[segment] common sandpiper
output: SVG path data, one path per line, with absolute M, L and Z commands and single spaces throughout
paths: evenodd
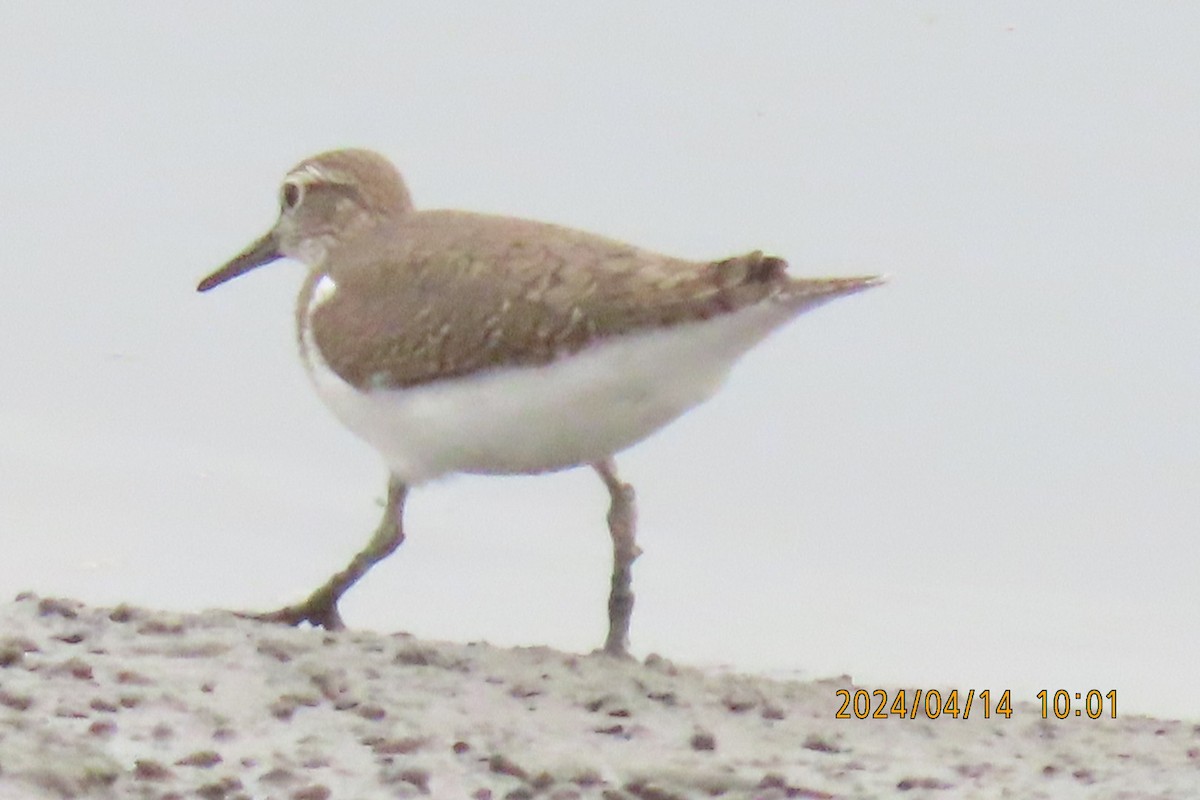
M 415 210 L 405 183 L 391 162 L 372 151 L 348 149 L 323 153 L 302 161 L 286 175 L 279 193 L 280 216 L 271 230 L 197 285 L 201 292 L 284 256 L 302 262 L 309 268 L 294 311 L 301 355 L 318 394 L 342 423 L 381 453 L 389 471 L 385 513 L 368 546 L 304 601 L 257 617 L 278 622 L 342 628 L 338 600 L 355 582 L 403 541 L 403 506 L 410 487 L 455 473 L 503 475 L 544 473 L 585 465 L 595 470 L 611 495 L 608 522 L 614 555 L 604 652 L 626 656 L 632 608 L 631 566 L 636 557 L 634 491 L 618 477 L 613 457 L 714 395 L 739 357 L 787 321 L 828 301 L 876 286 L 882 277 L 794 278 L 784 260 L 758 252 L 712 261 L 691 261 L 666 256 L 593 234 L 542 222 L 452 210 Z

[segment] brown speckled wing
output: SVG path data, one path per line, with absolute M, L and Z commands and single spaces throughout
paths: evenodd
M 329 366 L 345 380 L 358 388 L 407 387 L 494 367 L 542 364 L 602 339 L 640 330 L 710 318 L 790 291 L 784 261 L 757 253 L 718 262 L 698 263 L 669 258 L 601 237 L 543 223 L 450 211 L 412 212 L 398 225 L 337 252 L 330 274 L 338 288 L 313 313 L 314 338 Z M 320 276 L 312 275 L 302 293 L 297 313 L 304 315 L 308 297 Z

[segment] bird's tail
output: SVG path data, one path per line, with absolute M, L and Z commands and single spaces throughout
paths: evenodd
M 777 296 L 779 301 L 794 309 L 796 314 L 838 298 L 863 291 L 887 282 L 887 276 L 881 275 L 864 276 L 819 278 L 790 278 L 780 286 Z
M 839 297 L 862 291 L 882 283 L 887 279 L 883 276 L 866 276 L 819 278 L 794 278 L 789 275 L 787 261 L 755 251 L 748 254 L 713 263 L 708 267 L 707 280 L 711 282 L 705 294 L 723 311 L 732 311 L 764 301 L 772 301 L 787 308 L 792 316 Z

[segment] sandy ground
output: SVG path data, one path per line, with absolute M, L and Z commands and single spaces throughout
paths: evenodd
M 1200 724 L 1135 717 L 1043 721 L 1038 706 L 1014 702 L 1012 716 L 984 719 L 977 705 L 969 718 L 836 719 L 839 689 L 856 690 L 850 678 L 802 683 L 699 671 L 652 656 L 644 663 L 553 651 L 420 641 L 403 634 L 295 630 L 256 623 L 222 612 L 182 615 L 131 608 L 93 609 L 75 601 L 24 596 L 0 609 L 0 799 L 17 798 L 336 798 L 602 798 L 609 800 L 696 798 L 1191 798 L 1200 797 Z

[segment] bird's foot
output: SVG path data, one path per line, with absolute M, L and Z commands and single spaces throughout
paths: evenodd
M 616 659 L 622 661 L 636 661 L 635 657 L 630 653 L 624 644 L 614 644 L 609 641 L 603 647 L 592 650 L 592 655 L 602 656 Z
M 307 621 L 315 628 L 319 627 L 328 630 L 340 630 L 346 628 L 337 606 L 337 598 L 327 591 L 317 590 L 303 602 L 283 607 L 274 611 L 262 613 L 242 613 L 237 616 L 259 621 L 296 627 Z

